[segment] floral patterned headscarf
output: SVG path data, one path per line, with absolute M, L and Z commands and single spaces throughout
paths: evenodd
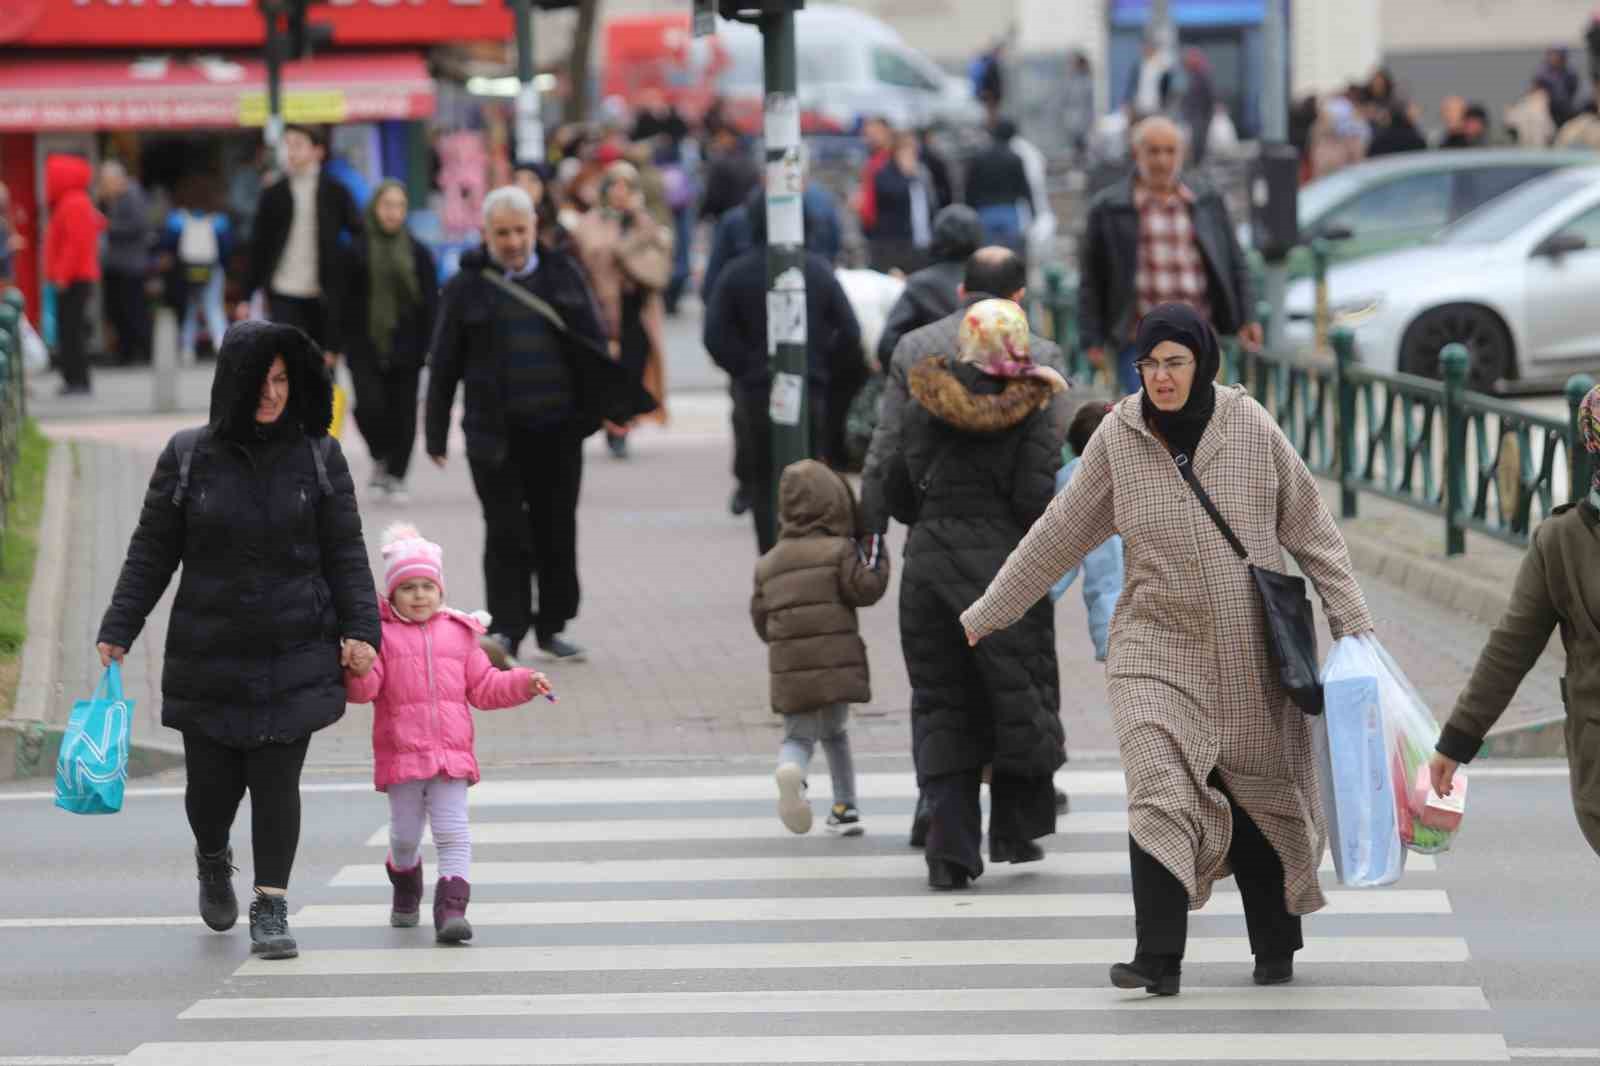
M 1019 305 L 1010 300 L 996 298 L 979 301 L 967 309 L 959 330 L 957 362 L 974 366 L 990 376 L 1005 378 L 1032 378 L 1046 382 L 1055 393 L 1067 389 L 1066 381 L 1054 370 L 1033 364 L 1030 353 L 1031 335 L 1026 315 Z
M 1591 461 L 1594 466 L 1590 499 L 1600 508 L 1600 386 L 1596 386 L 1587 393 L 1579 405 L 1578 420 L 1583 444 L 1592 457 Z

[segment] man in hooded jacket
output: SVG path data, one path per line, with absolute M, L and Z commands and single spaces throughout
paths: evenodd
M 92 172 L 88 161 L 74 155 L 51 155 L 46 162 L 46 190 L 50 211 L 46 234 L 45 263 L 46 278 L 58 291 L 58 363 L 63 379 L 61 395 L 87 394 L 91 391 L 87 355 L 88 332 L 87 305 L 94 284 L 102 278 L 97 244 L 107 221 L 95 207 L 88 193 Z
M 755 245 L 724 268 L 706 308 L 703 343 L 715 363 L 731 376 L 734 394 L 735 474 L 750 498 L 760 552 L 764 554 L 776 544 L 777 534 L 768 406 L 772 381 L 767 342 L 767 231 L 762 189 L 752 193 L 746 204 Z M 807 365 L 811 458 L 842 460 L 844 414 L 865 377 L 859 324 L 829 261 L 808 249 L 804 266 L 807 312 Z

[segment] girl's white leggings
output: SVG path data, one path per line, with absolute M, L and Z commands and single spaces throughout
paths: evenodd
M 390 863 L 396 870 L 410 870 L 422 859 L 420 851 L 425 826 L 431 825 L 433 838 L 438 854 L 438 876 L 470 879 L 471 845 L 468 811 L 468 781 L 440 776 L 432 779 L 391 784 L 387 790 L 390 809 Z

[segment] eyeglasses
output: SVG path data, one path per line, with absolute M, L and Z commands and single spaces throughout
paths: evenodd
M 1134 367 L 1142 375 L 1153 375 L 1164 372 L 1170 375 L 1176 375 L 1194 366 L 1194 358 L 1180 358 L 1164 361 L 1146 358 L 1139 359 L 1133 363 Z

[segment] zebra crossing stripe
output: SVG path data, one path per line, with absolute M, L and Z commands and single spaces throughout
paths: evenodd
M 1463 986 L 1376 987 L 1372 986 L 1287 987 L 1267 995 L 1254 988 L 1190 987 L 1180 996 L 1155 1000 L 1133 997 L 1113 988 L 925 988 L 628 993 L 607 994 L 375 996 L 202 999 L 179 1016 L 184 1021 L 275 1019 L 353 1019 L 473 1017 L 732 1014 L 1015 1012 L 1080 1012 L 1113 1010 L 1220 1011 L 1265 1012 L 1270 1011 L 1477 1012 L 1491 1009 L 1480 988 Z
M 919 896 L 877 897 L 611 900 L 599 901 L 473 902 L 471 922 L 483 926 L 825 921 L 955 920 L 1131 917 L 1135 911 L 1128 893 L 1027 894 L 963 898 L 925 893 Z M 1447 894 L 1439 890 L 1364 890 L 1327 893 L 1329 905 L 1318 916 L 1439 915 L 1452 913 Z M 388 904 L 312 905 L 303 908 L 291 918 L 295 928 L 340 928 L 387 925 Z M 1243 914 L 1241 898 L 1236 892 L 1214 894 L 1204 914 L 1234 916 Z
M 476 821 L 472 827 L 473 843 L 480 845 L 637 843 L 660 840 L 693 841 L 772 839 L 794 839 L 773 816 L 757 818 L 674 818 L 619 820 Z M 1127 834 L 1128 823 L 1125 811 L 1077 812 L 1058 818 L 1056 836 Z M 908 832 L 911 819 L 909 810 L 905 814 L 868 818 L 870 833 L 889 826 L 897 836 Z M 389 840 L 387 826 L 377 829 L 366 841 L 368 847 L 387 847 Z M 425 834 L 424 843 L 432 843 L 431 832 Z
M 240 976 L 282 978 L 340 975 L 446 974 L 839 968 L 1054 966 L 1124 962 L 1129 946 L 1124 937 L 1079 939 L 1010 939 L 796 942 L 664 945 L 644 944 L 565 946 L 475 946 L 469 951 L 440 951 L 431 946 L 408 949 L 342 949 L 309 951 L 292 960 L 248 960 L 235 972 Z M 1470 956 L 1464 939 L 1452 937 L 1308 937 L 1296 965 L 1465 962 Z M 1248 939 L 1240 937 L 1190 938 L 1184 960 L 1197 963 L 1238 962 L 1251 960 Z
M 775 786 L 771 774 L 714 776 L 630 778 L 555 778 L 483 781 L 471 790 L 472 806 L 609 805 L 634 804 L 658 805 L 664 802 L 724 802 L 775 799 Z M 1065 770 L 1055 774 L 1055 784 L 1072 796 L 1125 796 L 1125 778 L 1121 769 L 1109 770 Z M 865 802 L 876 799 L 914 799 L 917 795 L 915 776 L 909 772 L 880 772 L 857 774 L 857 797 Z M 813 800 L 831 799 L 831 783 L 826 773 L 811 774 L 809 794 Z
M 284 1062 L 314 1063 L 318 1066 L 459 1066 L 524 1066 L 530 1062 L 547 1066 L 666 1066 L 670 1064 L 807 1063 L 1195 1062 L 1220 1060 L 1262 1062 L 1509 1062 L 1505 1039 L 1494 1033 L 1195 1033 L 870 1034 L 846 1036 L 806 1033 L 785 1040 L 771 1037 L 624 1037 L 507 1039 L 403 1039 L 145 1044 L 123 1059 L 123 1066 L 280 1066 Z
M 923 855 L 908 851 L 904 854 L 853 856 L 813 856 L 793 855 L 770 857 L 631 860 L 474 862 L 471 883 L 482 886 L 572 884 L 700 883 L 761 880 L 786 881 L 808 880 L 921 879 L 927 874 Z M 1097 852 L 1052 851 L 1041 861 L 1012 868 L 1002 864 L 989 868 L 992 880 L 1049 875 L 1082 877 L 1127 875 L 1129 858 L 1125 850 Z M 382 863 L 343 866 L 330 883 L 334 887 L 383 887 L 389 884 Z M 1406 864 L 1411 872 L 1435 870 L 1433 856 L 1409 856 Z M 1333 872 L 1331 857 L 1324 857 L 1322 871 Z

